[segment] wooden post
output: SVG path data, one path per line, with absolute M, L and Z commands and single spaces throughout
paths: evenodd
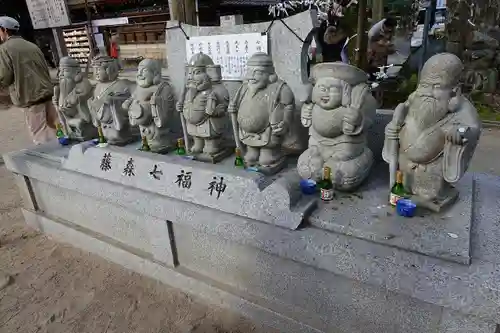
M 355 63 L 357 67 L 361 69 L 366 70 L 367 65 L 366 61 L 367 57 L 367 35 L 366 31 L 367 25 L 367 17 L 366 13 L 367 7 L 367 0 L 359 0 L 358 5 L 358 14 L 357 31 L 356 50 L 357 50 L 355 59 Z
M 169 0 L 169 4 L 170 20 L 177 20 L 177 21 L 192 25 L 196 25 L 197 20 L 196 19 L 196 4 L 195 0 Z
M 384 0 L 373 0 L 372 15 L 372 20 L 371 25 L 373 25 L 375 24 L 384 18 Z

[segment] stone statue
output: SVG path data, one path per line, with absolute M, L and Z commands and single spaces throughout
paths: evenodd
M 248 59 L 246 78 L 236 94 L 229 107 L 236 144 L 238 148 L 245 152 L 244 159 L 248 167 L 253 167 L 264 173 L 273 174 L 282 169 L 287 164 L 283 144 L 292 131 L 294 118 L 294 96 L 289 86 L 277 76 L 270 56 L 265 53 L 256 53 Z
M 299 175 L 304 179 L 320 180 L 324 166 L 330 167 L 332 174 L 332 181 L 337 190 L 346 191 L 353 190 L 361 184 L 369 174 L 373 163 L 373 152 L 367 147 L 366 132 L 373 122 L 376 111 L 376 103 L 367 85 L 367 73 L 353 66 L 337 62 L 335 63 L 323 63 L 314 66 L 311 72 L 311 82 L 313 86 L 309 99 L 302 107 L 301 114 L 302 124 L 309 129 L 309 147 L 299 158 L 297 166 Z
M 171 127 L 175 107 L 173 89 L 167 81 L 162 81 L 161 74 L 161 66 L 158 61 L 150 59 L 144 59 L 139 63 L 136 80 L 137 86 L 131 97 L 124 102 L 122 106 L 124 110 L 128 111 L 131 126 L 139 126 L 141 135 L 147 139 L 152 152 L 160 153 L 164 153 L 171 149 L 174 145 Z
M 128 112 L 122 106 L 125 100 L 131 97 L 131 93 L 134 88 L 134 84 L 128 80 L 118 79 L 119 71 L 119 66 L 116 60 L 108 56 L 98 56 L 93 59 L 94 75 L 97 82 L 94 91 L 93 98 L 89 101 L 89 105 L 97 120 L 96 127 L 99 123 L 102 127 L 103 133 L 108 142 L 115 145 L 125 145 L 137 139 L 139 133 L 138 128 L 132 128 L 129 122 Z
M 94 120 L 87 104 L 88 100 L 92 95 L 93 88 L 85 74 L 81 72 L 80 64 L 74 59 L 70 57 L 64 57 L 60 59 L 58 80 L 59 84 L 55 86 L 54 91 L 53 102 L 65 127 L 68 137 L 73 140 L 84 141 L 90 140 L 97 137 L 97 129 L 93 124 Z
M 459 181 L 466 171 L 477 145 L 481 130 L 481 124 L 476 110 L 470 101 L 460 94 L 457 88 L 463 69 L 463 64 L 457 56 L 449 53 L 442 53 L 433 56 L 424 64 L 416 91 L 410 95 L 407 101 L 396 108 L 392 121 L 386 126 L 383 159 L 390 164 L 391 187 L 398 167 L 403 173 L 405 188 L 418 205 L 437 211 L 454 201 L 458 195 L 457 190 L 450 185 Z
M 192 57 L 186 67 L 187 75 L 186 86 L 180 101 L 177 106 L 177 110 L 181 113 L 181 118 L 185 140 L 188 150 L 197 159 L 215 163 L 231 154 L 232 150 L 224 141 L 224 133 L 227 127 L 227 110 L 229 102 L 229 94 L 227 90 L 220 82 L 220 78 L 221 74 L 219 65 L 215 65 L 212 59 L 207 54 L 199 53 Z M 188 136 L 192 137 L 194 142 L 191 148 L 189 144 Z

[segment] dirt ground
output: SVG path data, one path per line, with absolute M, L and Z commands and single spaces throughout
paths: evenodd
M 270 329 L 260 331 L 248 320 L 228 311 L 205 304 L 179 291 L 150 279 L 128 271 L 99 257 L 71 247 L 56 243 L 26 227 L 20 210 L 21 200 L 12 175 L 4 166 L 0 166 L 0 333 L 175 333 L 197 332 L 201 333 L 246 332 L 274 332 Z M 17 109 L 0 106 L 0 154 L 26 147 L 31 143 L 23 124 L 23 116 Z

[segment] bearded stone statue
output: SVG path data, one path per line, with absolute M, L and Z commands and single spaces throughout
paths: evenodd
M 232 148 L 224 140 L 224 135 L 227 128 L 227 110 L 229 102 L 229 94 L 227 90 L 220 82 L 221 71 L 219 65 L 215 65 L 212 59 L 208 55 L 201 53 L 197 53 L 191 58 L 186 67 L 187 73 L 187 80 L 185 90 L 177 106 L 177 110 L 181 113 L 181 118 L 187 149 L 197 159 L 213 163 L 217 162 L 231 154 Z M 189 144 L 189 136 L 194 140 L 192 147 Z
M 74 59 L 70 57 L 64 57 L 60 59 L 59 67 L 58 84 L 55 86 L 54 91 L 53 102 L 65 127 L 68 137 L 71 139 L 79 141 L 86 141 L 97 137 L 97 130 L 93 124 L 93 118 L 87 103 L 92 94 L 93 87 L 85 74 L 81 72 L 80 64 Z
M 131 97 L 124 102 L 122 106 L 124 110 L 128 110 L 129 119 L 132 126 L 139 126 L 141 132 L 141 136 L 146 138 L 150 147 L 152 152 L 159 153 L 164 153 L 171 149 L 174 145 L 171 127 L 175 107 L 173 90 L 171 86 L 167 81 L 163 81 L 161 75 L 161 66 L 158 61 L 151 59 L 144 59 L 139 64 L 136 79 L 137 86 Z
M 119 65 L 116 60 L 108 56 L 98 56 L 93 59 L 92 64 L 94 68 L 94 76 L 97 82 L 94 91 L 93 98 L 89 101 L 89 105 L 96 118 L 96 128 L 99 124 L 102 126 L 103 134 L 110 144 L 119 145 L 125 145 L 138 139 L 139 135 L 139 128 L 130 126 L 128 112 L 123 107 L 123 103 L 130 98 L 135 87 L 134 83 L 128 80 L 118 78 L 119 72 Z
M 321 180 L 323 174 L 322 170 L 326 166 L 330 167 L 332 173 L 331 178 L 337 190 L 346 191 L 354 190 L 367 178 L 373 164 L 373 153 L 367 145 L 366 132 L 373 122 L 376 111 L 376 102 L 372 96 L 366 83 L 367 75 L 364 71 L 344 63 L 336 62 L 315 65 L 311 72 L 311 81 L 313 88 L 307 101 L 302 107 L 302 125 L 309 129 L 309 148 L 299 157 L 297 168 L 299 175 L 304 179 Z
M 294 114 L 295 106 L 293 93 L 287 83 L 279 79 L 275 71 L 271 57 L 264 53 L 256 53 L 250 57 L 247 63 L 247 73 L 243 83 L 237 92 L 229 107 L 236 144 L 243 151 L 247 150 L 244 155 L 244 159 L 248 167 L 253 167 L 264 173 L 273 174 L 281 170 L 286 163 L 284 142 L 289 142 L 288 138 L 292 135 L 294 126 Z
M 477 112 L 472 103 L 459 92 L 458 85 L 463 69 L 463 64 L 457 56 L 449 53 L 433 55 L 423 66 L 416 91 L 410 95 L 407 101 L 396 108 L 392 121 L 386 126 L 383 159 L 390 164 L 391 187 L 394 181 L 396 169 L 400 169 L 403 173 L 405 189 L 419 205 L 438 212 L 457 198 L 458 192 L 452 185 L 461 179 L 468 167 L 480 137 L 481 125 Z

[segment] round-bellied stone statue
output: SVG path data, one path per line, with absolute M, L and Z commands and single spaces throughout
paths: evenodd
M 321 180 L 324 166 L 330 167 L 332 173 L 331 178 L 336 189 L 342 191 L 350 191 L 356 189 L 369 175 L 373 162 L 373 153 L 367 145 L 366 132 L 373 122 L 376 112 L 376 103 L 366 83 L 368 75 L 363 71 L 353 66 L 338 62 L 334 63 L 323 63 L 316 65 L 312 68 L 310 80 L 313 86 L 308 101 L 302 105 L 301 116 L 302 124 L 309 129 L 309 148 L 299 157 L 297 168 L 299 175 L 304 179 Z
M 386 126 L 383 158 L 390 166 L 391 184 L 393 184 L 397 168 L 402 171 L 405 190 L 412 194 L 412 199 L 419 205 L 438 212 L 457 198 L 458 192 L 452 185 L 460 180 L 466 171 L 477 145 L 481 130 L 481 124 L 476 110 L 471 102 L 461 94 L 458 87 L 463 68 L 462 60 L 450 53 L 440 53 L 429 58 L 422 68 L 417 88 L 409 97 L 407 101 L 396 107 L 392 121 Z
M 85 73 L 82 73 L 80 65 L 74 58 L 68 57 L 64 57 L 60 59 L 59 67 L 58 82 L 54 89 L 53 103 L 58 111 L 60 117 L 69 138 L 78 141 L 86 141 L 97 137 L 97 130 L 94 124 L 94 120 L 88 106 L 88 101 L 92 96 L 93 88 Z
M 125 100 L 131 97 L 132 92 L 135 88 L 135 84 L 128 80 L 118 78 L 119 74 L 119 65 L 116 59 L 106 56 L 99 55 L 93 59 L 92 64 L 94 71 L 94 76 L 97 82 L 94 90 L 93 97 L 89 102 L 89 105 L 96 118 L 96 126 L 101 125 L 105 137 L 110 144 L 119 145 L 125 145 L 138 139 L 139 135 L 139 131 L 137 127 L 134 128 L 130 125 L 128 113 L 122 106 Z
M 159 153 L 165 153 L 174 147 L 174 138 L 172 134 L 172 125 L 175 109 L 175 100 L 173 90 L 169 82 L 162 80 L 161 73 L 161 66 L 159 61 L 151 59 L 144 59 L 139 64 L 136 79 L 137 86 L 131 97 L 124 102 L 122 106 L 124 110 L 128 110 L 129 119 L 132 126 L 139 126 L 141 132 L 141 136 L 146 138 L 152 152 Z
M 220 76 L 220 66 L 214 64 L 213 60 L 207 55 L 202 53 L 194 54 L 186 66 L 187 76 L 185 89 L 180 100 L 177 105 L 177 109 L 181 114 L 181 120 L 188 150 L 196 159 L 213 163 L 217 162 L 231 154 L 232 149 L 224 139 L 224 135 L 227 130 L 227 125 L 228 121 L 227 110 L 229 102 L 229 94 L 226 88 L 217 80 L 217 76 Z M 189 137 L 193 138 L 193 145 L 189 145 Z
M 249 58 L 247 65 L 247 72 L 243 83 L 237 92 L 229 107 L 236 144 L 241 150 L 245 151 L 244 158 L 246 165 L 266 174 L 273 174 L 281 170 L 286 165 L 286 149 L 283 145 L 291 134 L 294 126 L 294 114 L 295 106 L 293 93 L 287 83 L 278 78 L 273 65 L 272 58 L 265 53 L 256 53 Z

